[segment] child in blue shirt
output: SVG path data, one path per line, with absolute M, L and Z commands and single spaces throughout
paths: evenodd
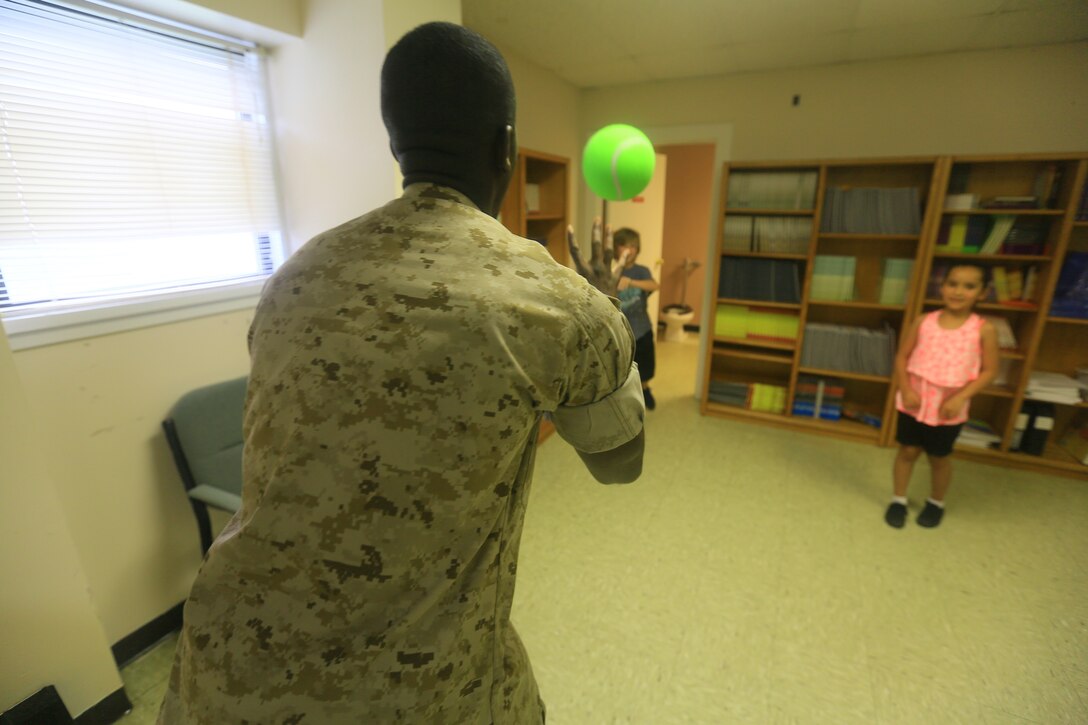
M 635 230 L 625 227 L 616 231 L 613 236 L 616 260 L 624 260 L 625 266 L 617 288 L 622 310 L 630 323 L 635 340 L 635 360 L 638 365 L 646 410 L 653 410 L 656 404 L 648 384 L 654 375 L 655 359 L 654 332 L 647 308 L 647 301 L 650 295 L 659 288 L 659 284 L 655 281 L 649 268 L 635 263 L 641 246 L 640 235 Z

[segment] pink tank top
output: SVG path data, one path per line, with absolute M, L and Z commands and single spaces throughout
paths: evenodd
M 905 410 L 901 393 L 897 393 L 897 409 L 915 417 L 918 421 L 930 425 L 952 425 L 967 421 L 969 405 L 965 405 L 956 415 L 946 418 L 940 415 L 940 407 L 946 399 L 978 377 L 981 367 L 981 331 L 984 321 L 979 315 L 973 314 L 957 329 L 943 329 L 939 323 L 940 310 L 926 315 L 920 324 L 916 343 L 908 361 L 907 370 L 913 387 L 923 402 L 918 410 Z

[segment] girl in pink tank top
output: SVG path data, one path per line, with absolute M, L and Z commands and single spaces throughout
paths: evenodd
M 941 285 L 942 309 L 926 314 L 915 320 L 902 338 L 895 365 L 895 379 L 899 389 L 896 396 L 898 451 L 893 470 L 893 499 L 885 514 L 886 523 L 896 528 L 903 527 L 907 512 L 907 490 L 915 462 L 924 451 L 930 463 L 932 486 L 931 495 L 917 520 L 920 526 L 933 527 L 939 524 L 944 512 L 944 498 L 950 485 L 951 467 L 949 456 L 968 413 L 971 398 L 990 383 L 997 374 L 998 348 L 994 326 L 973 312 L 973 307 L 984 295 L 989 283 L 989 269 L 972 263 L 965 263 L 950 267 Z

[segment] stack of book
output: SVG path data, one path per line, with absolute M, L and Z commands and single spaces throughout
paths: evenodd
M 720 337 L 757 341 L 785 343 L 795 342 L 799 332 L 799 313 L 773 308 L 761 308 L 757 306 L 745 305 L 719 304 L 717 310 L 715 324 L 715 334 Z
M 1043 219 L 1025 218 L 1002 214 L 991 217 L 958 215 L 945 218 L 940 225 L 935 250 L 940 253 L 965 254 L 975 253 L 988 255 L 1005 254 L 1039 255 L 1044 252 L 1049 222 Z
M 983 420 L 971 418 L 965 423 L 956 442 L 963 445 L 980 448 L 993 448 L 1000 445 L 1001 437 L 993 427 Z
M 991 268 L 992 282 L 987 298 L 988 301 L 1020 307 L 1034 307 L 1038 280 L 1038 270 L 1034 265 L 1026 268 L 1015 267 L 995 266 Z
M 721 263 L 718 296 L 722 298 L 772 302 L 799 303 L 801 294 L 801 263 L 796 261 L 729 257 L 723 257 Z
M 1033 255 L 1042 255 L 1045 251 L 1046 241 L 1050 226 L 1050 221 L 1040 218 L 1018 218 L 1002 242 L 999 251 L 1004 254 Z
M 1025 397 L 1034 400 L 1038 400 L 1069 405 L 1076 405 L 1088 399 L 1088 386 L 1076 379 L 1069 376 L 1053 372 L 1033 371 L 1030 375 Z
M 831 187 L 826 191 L 821 227 L 821 231 L 831 233 L 912 234 L 921 233 L 921 207 L 918 189 L 914 187 L 894 188 L 859 188 Z
M 792 410 L 794 416 L 817 417 L 827 420 L 837 421 L 842 418 L 845 390 L 842 381 L 836 378 L 825 378 L 803 375 L 798 378 Z
M 730 209 L 805 210 L 814 208 L 818 174 L 814 171 L 780 171 L 752 172 L 744 171 L 729 174 L 727 204 Z
M 722 245 L 723 251 L 746 252 L 753 252 L 752 245 L 754 217 L 741 215 L 729 215 L 724 219 Z
M 811 236 L 812 220 L 805 218 L 781 217 L 755 217 L 743 215 L 730 215 L 725 218 L 723 229 L 723 251 L 792 254 L 806 254 Z
M 820 323 L 806 323 L 801 356 L 801 367 L 835 370 L 878 376 L 889 376 L 892 371 L 895 352 L 895 331 L 887 325 L 881 330 Z
M 879 294 L 879 303 L 889 305 L 900 305 L 905 304 L 909 288 L 911 274 L 913 267 L 913 259 L 886 258 L 884 262 L 884 267 Z
M 1011 231 L 1016 221 L 1016 217 L 1009 215 L 998 215 L 994 217 L 987 236 L 977 251 L 981 254 L 997 254 L 1001 249 L 1001 247 Z
M 1024 195 L 1017 196 L 1013 195 L 1008 195 L 1004 196 L 995 196 L 983 200 L 980 206 L 985 209 L 1034 209 L 1039 208 L 1039 200 L 1038 196 Z
M 731 382 L 711 380 L 709 384 L 708 397 L 711 401 L 742 408 L 779 414 L 784 412 L 787 390 L 784 386 L 756 383 Z
M 985 240 L 990 222 L 986 217 L 978 216 L 956 215 L 943 219 L 939 228 L 935 250 L 938 252 L 947 253 L 970 253 L 977 252 Z
M 854 294 L 856 258 L 852 256 L 817 255 L 814 260 L 813 273 L 810 291 L 810 299 L 824 301 L 850 301 L 854 299 Z

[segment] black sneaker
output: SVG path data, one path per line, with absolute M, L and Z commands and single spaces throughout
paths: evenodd
M 654 410 L 656 406 L 656 402 L 649 388 L 644 388 L 643 391 L 645 406 L 646 410 Z
M 896 502 L 892 502 L 887 509 L 884 517 L 887 524 L 895 528 L 901 528 L 904 526 L 907 514 L 907 506 L 901 503 Z
M 927 501 L 923 510 L 918 516 L 916 520 L 919 525 L 924 527 L 931 528 L 938 526 L 942 519 L 944 510 L 943 507 L 937 506 L 931 502 Z

